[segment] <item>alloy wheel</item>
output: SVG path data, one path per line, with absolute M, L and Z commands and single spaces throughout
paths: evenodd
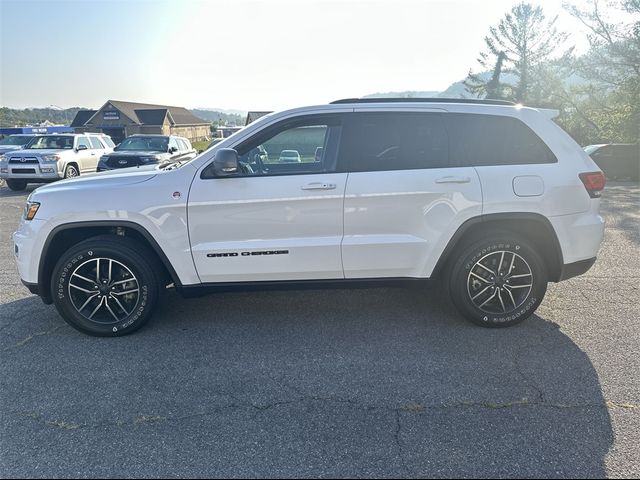
M 528 298 L 532 288 L 534 279 L 531 268 L 523 257 L 514 252 L 505 250 L 500 250 L 488 254 L 479 259 L 470 270 L 467 279 L 467 292 L 473 304 L 479 309 L 486 313 L 493 314 L 504 314 L 515 310 L 522 306 Z
M 88 260 L 79 265 L 71 274 L 68 285 L 68 293 L 72 304 L 78 313 L 88 320 L 101 324 L 108 324 L 120 322 L 129 316 L 135 309 L 140 297 L 140 288 L 138 280 L 129 268 L 122 263 L 110 258 L 99 257 Z

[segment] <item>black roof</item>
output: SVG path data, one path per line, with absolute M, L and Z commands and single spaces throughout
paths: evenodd
M 79 110 L 76 114 L 70 126 L 71 127 L 80 127 L 84 126 L 87 121 L 98 111 L 96 110 Z
M 445 98 L 438 97 L 434 98 L 414 98 L 403 97 L 399 98 L 356 98 L 342 99 L 331 102 L 331 104 L 369 103 L 451 103 L 472 104 L 495 105 L 508 105 L 512 106 L 516 103 L 504 100 L 480 99 Z
M 164 109 L 135 109 L 134 111 L 141 124 L 152 125 L 163 125 L 168 111 L 165 107 Z

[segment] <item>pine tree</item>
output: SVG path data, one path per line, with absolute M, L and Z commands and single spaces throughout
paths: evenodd
M 493 68 L 493 76 L 488 80 L 484 80 L 482 75 L 470 71 L 465 84 L 469 93 L 478 96 L 505 98 L 520 102 L 527 102 L 532 82 L 531 77 L 539 64 L 549 59 L 567 39 L 567 34 L 559 31 L 555 25 L 557 17 L 547 20 L 541 7 L 535 7 L 527 3 L 520 3 L 512 8 L 497 25 L 489 29 L 489 34 L 484 39 L 486 50 L 480 53 L 478 62 L 484 72 Z M 501 73 L 512 73 L 516 79 L 515 85 L 508 85 L 500 82 Z

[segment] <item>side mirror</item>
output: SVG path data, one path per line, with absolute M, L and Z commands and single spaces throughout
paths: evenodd
M 89 148 L 85 145 L 79 145 L 76 150 L 79 151 L 86 150 Z
M 234 149 L 226 148 L 217 151 L 212 164 L 213 168 L 213 172 L 216 177 L 220 177 L 233 176 L 239 172 L 238 152 Z
M 169 149 L 169 153 L 171 153 L 171 154 L 176 152 L 179 150 L 175 147 L 170 147 Z

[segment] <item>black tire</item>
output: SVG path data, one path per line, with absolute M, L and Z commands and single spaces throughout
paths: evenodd
M 22 191 L 26 189 L 27 185 L 27 181 L 23 180 L 7 179 L 6 182 L 8 187 L 13 191 Z
M 70 164 L 66 166 L 64 176 L 65 179 L 78 177 L 80 174 L 77 167 L 73 165 Z
M 521 322 L 533 314 L 544 298 L 548 281 L 548 275 L 545 263 L 532 245 L 515 235 L 506 233 L 496 234 L 461 248 L 457 253 L 448 277 L 448 288 L 451 300 L 462 315 L 473 323 L 485 327 L 509 327 Z M 501 270 L 498 276 L 493 275 L 479 263 L 487 266 L 494 272 Z
M 82 332 L 93 336 L 114 337 L 130 334 L 142 327 L 151 317 L 159 296 L 159 278 L 154 267 L 154 259 L 144 246 L 130 239 L 112 235 L 105 235 L 91 238 L 76 245 L 63 254 L 54 268 L 51 281 L 51 294 L 58 312 L 69 325 Z M 103 280 L 111 280 L 109 284 Z

